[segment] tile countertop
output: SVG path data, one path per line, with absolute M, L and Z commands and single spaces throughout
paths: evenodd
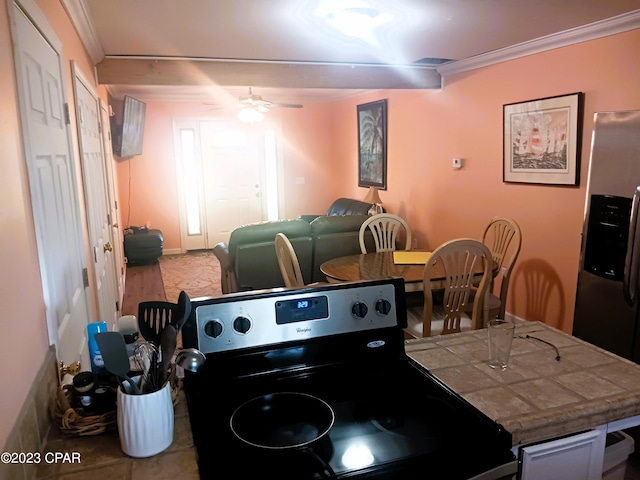
M 501 424 L 511 433 L 514 446 L 546 440 L 616 421 L 640 415 L 640 366 L 540 322 L 517 323 L 509 364 L 506 371 L 495 371 L 488 366 L 487 330 L 481 330 L 415 340 L 406 340 L 406 354 L 425 367 L 434 375 L 489 417 Z M 531 338 L 525 339 L 518 336 L 528 334 L 552 343 L 559 348 L 561 360 L 557 362 L 555 350 L 550 346 Z M 640 423 L 640 419 L 634 419 L 633 425 Z
M 197 456 L 191 433 L 186 398 L 181 389 L 178 394 L 178 401 L 175 407 L 174 436 L 172 444 L 163 453 L 147 458 L 132 458 L 123 453 L 120 447 L 119 437 L 117 431 L 90 436 L 75 436 L 61 434 L 55 426 L 43 452 L 59 452 L 79 455 L 80 462 L 51 463 L 43 462 L 38 465 L 34 480 L 69 480 L 115 478 L 119 480 L 145 480 L 149 479 L 160 480 L 199 480 Z

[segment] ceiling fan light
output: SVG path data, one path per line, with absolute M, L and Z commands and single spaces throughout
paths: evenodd
M 253 108 L 249 107 L 244 107 L 238 112 L 237 116 L 240 121 L 244 123 L 256 123 L 262 121 L 264 118 L 264 114 Z

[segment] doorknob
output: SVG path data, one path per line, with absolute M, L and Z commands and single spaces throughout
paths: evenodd
M 111 226 L 114 228 L 118 228 L 119 227 L 118 223 L 116 223 Z
M 80 361 L 73 362 L 69 365 L 64 365 L 64 361 L 60 360 L 58 366 L 59 364 L 59 368 L 60 378 L 62 378 L 68 374 L 74 376 L 81 371 L 81 365 Z
M 113 249 L 110 243 L 111 242 L 107 242 L 107 243 L 103 245 L 103 251 L 105 254 L 108 250 L 110 253 Z

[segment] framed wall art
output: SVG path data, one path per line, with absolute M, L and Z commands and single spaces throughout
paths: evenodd
M 582 123 L 583 92 L 503 105 L 503 182 L 565 185 L 577 186 L 579 182 L 580 155 Z
M 358 134 L 358 187 L 376 187 L 382 190 L 386 190 L 387 184 L 387 100 L 385 99 L 357 106 Z

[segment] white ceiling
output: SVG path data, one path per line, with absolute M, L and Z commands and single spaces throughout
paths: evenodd
M 105 56 L 165 57 L 357 64 L 412 64 L 426 58 L 455 60 L 437 71 L 444 71 L 493 53 L 560 35 L 566 36 L 575 30 L 622 15 L 631 15 L 637 29 L 640 16 L 640 0 L 63 0 L 94 60 L 98 62 Z M 359 7 L 368 6 L 391 14 L 393 20 L 376 30 L 376 39 L 363 40 L 345 36 L 329 25 L 319 14 L 333 5 Z M 275 102 L 298 103 L 324 101 L 352 94 L 355 90 L 329 89 L 262 88 L 258 85 L 239 85 L 225 88 L 235 95 L 246 95 L 249 86 L 254 87 L 254 92 Z M 204 87 L 125 85 L 114 85 L 109 88 L 114 95 L 128 93 L 142 99 L 190 100 L 206 98 L 209 90 Z

